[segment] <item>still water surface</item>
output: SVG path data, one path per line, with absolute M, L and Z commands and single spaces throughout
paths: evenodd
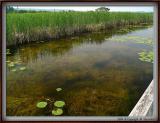
M 153 27 L 141 29 L 124 34 L 118 34 L 105 32 L 86 34 L 80 36 L 48 42 L 37 42 L 19 47 L 11 51 L 11 55 L 7 56 L 7 61 L 15 62 L 14 67 L 7 67 L 7 115 L 21 115 L 26 116 L 30 115 L 37 116 L 41 115 L 45 116 L 52 115 L 51 112 L 53 108 L 53 103 L 57 100 L 65 101 L 64 113 L 62 115 L 67 116 L 125 116 L 129 114 L 153 78 L 153 63 L 145 62 L 139 60 L 138 53 L 144 50 L 152 50 L 152 47 L 144 44 L 138 44 L 131 40 L 120 42 L 115 41 L 112 39 L 130 36 L 143 37 L 153 39 Z M 36 105 L 38 101 L 44 101 L 47 99 L 49 104 L 46 109 L 38 109 Z M 59 93 L 55 89 L 59 87 L 63 89 Z M 26 70 L 20 70 L 21 67 L 26 67 Z M 13 71 L 12 72 L 13 68 L 17 70 Z

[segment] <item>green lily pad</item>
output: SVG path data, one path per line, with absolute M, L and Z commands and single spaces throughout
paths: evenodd
M 11 62 L 7 65 L 10 67 L 14 67 L 15 66 L 13 62 Z
M 12 62 L 8 60 L 5 62 L 9 63 Z
M 16 61 L 13 63 L 17 64 L 21 64 L 20 61 Z
M 47 102 L 38 102 L 36 106 L 38 107 L 36 108 L 45 108 L 47 106 Z
M 62 90 L 62 88 L 57 88 L 56 91 L 58 92 Z
M 139 54 L 139 59 L 142 61 L 149 62 L 153 63 L 153 54 L 154 56 L 153 51 L 148 51 L 150 52 L 144 51 L 137 54 Z
M 13 69 L 10 71 L 15 72 L 17 71 L 17 69 Z
M 55 107 L 63 107 L 65 104 L 65 102 L 63 101 L 56 101 L 54 104 Z
M 63 114 L 63 110 L 59 108 L 57 109 L 52 110 L 52 115 L 59 116 L 57 115 L 62 115 Z
M 26 69 L 26 67 L 21 67 L 20 70 L 22 70 L 22 71 Z
M 7 56 L 8 55 L 12 54 L 10 53 L 10 49 L 7 49 L 6 52 Z

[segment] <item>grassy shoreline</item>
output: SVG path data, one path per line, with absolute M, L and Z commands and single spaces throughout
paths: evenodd
M 118 12 L 51 12 L 45 13 L 40 12 L 42 13 L 11 13 L 7 14 L 6 23 L 7 30 L 6 35 L 7 33 L 7 46 L 8 46 L 27 43 L 37 41 L 48 41 L 54 39 L 58 39 L 64 37 L 78 35 L 82 33 L 99 31 L 102 30 L 108 30 L 115 29 L 121 27 L 138 25 L 145 24 L 149 24 L 153 23 L 153 14 L 151 13 L 140 13 Z

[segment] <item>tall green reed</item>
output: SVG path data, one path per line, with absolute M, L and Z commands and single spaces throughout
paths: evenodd
M 61 12 L 50 12 L 28 13 L 9 13 L 7 14 L 6 23 L 7 45 L 11 45 L 28 42 L 40 40 L 49 40 L 54 38 L 58 38 L 62 36 L 73 35 L 76 33 L 79 33 L 89 31 L 95 31 L 95 30 L 103 28 L 103 29 L 108 28 L 126 25 L 135 25 L 143 23 L 152 23 L 153 19 L 153 14 L 151 13 L 141 13 L 119 12 L 91 12 L 93 11 L 87 12 L 72 12 L 65 11 Z

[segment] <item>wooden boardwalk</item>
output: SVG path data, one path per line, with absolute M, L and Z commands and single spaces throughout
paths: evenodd
M 154 91 L 153 87 L 154 89 L 154 84 L 153 79 L 150 84 L 143 94 L 142 96 L 137 103 L 129 115 L 130 118 L 130 116 L 134 117 L 132 116 L 136 117 L 134 116 L 139 117 L 148 116 L 152 116 L 153 112 L 153 99 Z

